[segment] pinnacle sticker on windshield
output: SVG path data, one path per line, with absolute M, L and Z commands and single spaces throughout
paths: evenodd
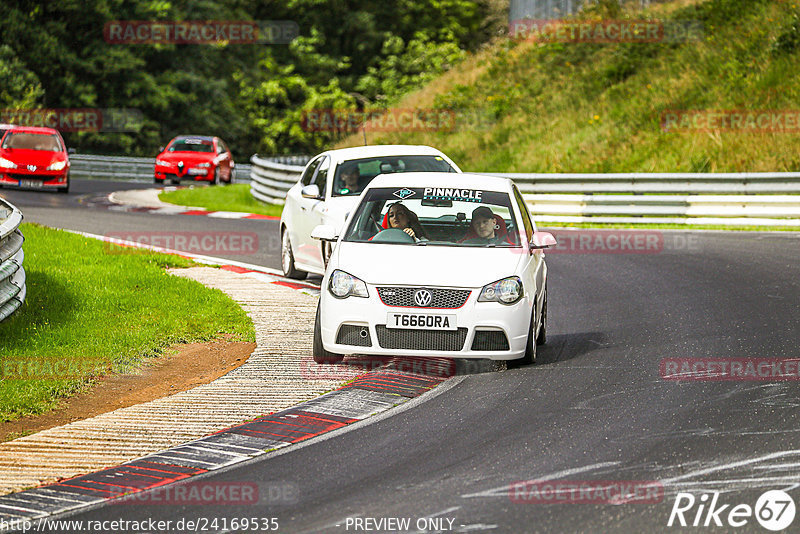
M 478 190 L 451 188 L 424 188 L 424 199 L 477 202 L 483 202 L 482 195 L 484 191 Z
M 393 195 L 401 199 L 405 199 L 410 197 L 414 195 L 415 193 L 414 191 L 407 188 L 402 189 L 394 192 Z

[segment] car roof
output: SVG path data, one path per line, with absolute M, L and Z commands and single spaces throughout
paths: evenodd
M 22 133 L 45 134 L 58 134 L 57 130 L 52 128 L 46 127 L 22 126 L 12 126 L 11 131 L 13 133 Z
M 424 145 L 370 145 L 325 151 L 325 154 L 329 155 L 334 159 L 341 161 L 379 156 L 423 155 L 443 155 L 440 151 L 432 147 Z
M 512 181 L 507 178 L 475 174 L 459 173 L 424 172 L 407 172 L 403 173 L 397 173 L 381 174 L 375 177 L 366 188 L 371 189 L 383 187 L 434 187 L 477 189 L 507 192 L 511 190 Z

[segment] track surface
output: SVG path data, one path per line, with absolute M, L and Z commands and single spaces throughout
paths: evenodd
M 71 519 L 151 519 L 276 517 L 282 532 L 355 532 L 346 528 L 346 517 L 379 518 L 400 517 L 445 519 L 443 532 L 612 532 L 665 531 L 677 491 L 719 490 L 722 503 L 754 505 L 759 494 L 770 489 L 786 489 L 797 503 L 800 499 L 799 382 L 671 382 L 660 378 L 659 363 L 667 357 L 800 357 L 797 341 L 800 336 L 800 234 L 699 233 L 695 250 L 644 254 L 549 254 L 549 340 L 538 365 L 459 378 L 411 408 L 247 464 L 202 478 L 205 482 L 282 482 L 296 489 L 292 502 L 276 505 L 208 506 L 110 505 L 76 514 Z M 181 228 L 187 230 L 247 229 L 265 236 L 276 231 L 276 221 L 227 221 L 144 214 L 121 214 L 85 209 L 66 196 L 65 205 L 28 207 L 27 200 L 8 195 L 30 221 L 99 233 L 115 229 Z M 531 480 L 661 480 L 665 498 L 658 504 L 536 504 L 511 502 L 507 487 L 516 481 Z M 265 251 L 249 261 L 277 268 L 277 251 Z M 752 517 L 741 532 L 766 532 Z M 731 532 L 726 526 L 689 530 Z M 686 517 L 693 521 L 697 506 Z

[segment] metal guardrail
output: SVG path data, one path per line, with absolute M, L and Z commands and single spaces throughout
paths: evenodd
M 26 293 L 26 277 L 23 265 L 24 254 L 22 247 L 24 237 L 18 228 L 23 218 L 22 213 L 14 206 L 0 199 L 0 321 L 7 319 L 21 306 L 25 299 Z
M 800 226 L 800 173 L 639 173 L 617 174 L 557 174 L 485 173 L 490 175 L 511 178 L 517 183 L 534 217 L 541 223 L 696 224 L 732 226 L 750 225 L 767 226 Z M 270 203 L 283 204 L 287 192 L 299 179 L 303 166 L 282 164 L 257 155 L 252 157 L 251 192 L 256 199 Z
M 92 155 L 86 154 L 72 154 L 70 158 L 70 177 L 86 179 L 102 179 L 141 182 L 154 182 L 155 158 L 146 158 Z M 249 182 L 251 172 L 250 165 L 237 163 L 234 169 L 234 181 L 243 182 Z
M 263 202 L 274 204 L 283 204 L 288 191 L 299 179 L 305 164 L 310 160 L 310 156 L 292 156 L 263 158 L 257 155 L 251 156 L 251 193 L 254 198 Z

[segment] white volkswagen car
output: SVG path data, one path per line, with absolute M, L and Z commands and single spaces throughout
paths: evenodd
M 313 356 L 317 363 L 336 363 L 348 354 L 394 356 L 441 357 L 535 361 L 537 344 L 545 343 L 547 311 L 546 268 L 543 250 L 557 243 L 550 233 L 538 232 L 521 195 L 511 179 L 465 174 L 439 176 L 427 172 L 377 176 L 367 187 L 341 233 L 328 224 L 314 228 L 312 235 L 322 241 L 337 241 L 322 283 L 314 331 Z
M 310 238 L 312 229 L 321 224 L 330 225 L 338 229 L 342 226 L 348 213 L 354 208 L 362 191 L 373 178 L 379 174 L 424 171 L 443 173 L 461 173 L 459 167 L 440 151 L 428 146 L 384 145 L 351 148 L 328 151 L 313 158 L 305 168 L 298 183 L 289 190 L 281 218 L 281 247 L 282 267 L 285 276 L 300 279 L 311 273 L 322 275 L 331 249 L 329 243 L 321 243 Z

